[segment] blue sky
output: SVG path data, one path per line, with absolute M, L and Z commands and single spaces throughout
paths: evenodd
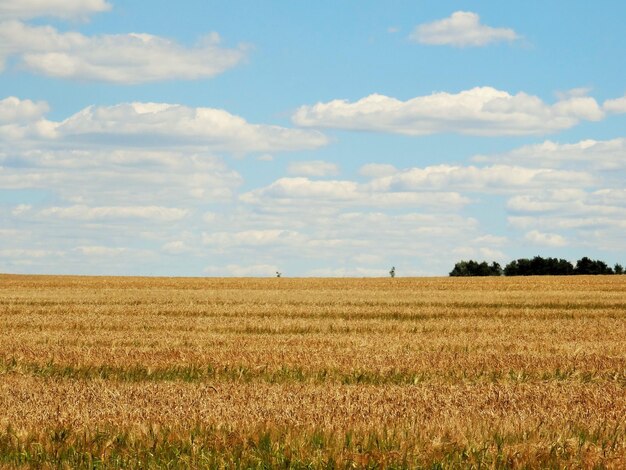
M 445 275 L 456 261 L 469 258 L 502 261 L 538 255 L 577 259 L 586 254 L 613 263 L 626 261 L 626 64 L 625 2 L 614 1 L 494 2 L 345 1 L 187 2 L 92 0 L 0 0 L 0 272 L 101 274 L 270 276 L 279 270 L 287 276 L 380 276 L 396 265 L 398 275 Z

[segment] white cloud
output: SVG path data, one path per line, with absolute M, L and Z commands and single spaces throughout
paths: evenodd
M 14 239 L 23 235 L 23 232 L 19 230 L 13 229 L 8 229 L 0 228 L 0 237 L 8 239 Z
M 395 133 L 409 135 L 425 135 L 439 133 L 454 133 L 486 136 L 544 134 L 573 127 L 582 120 L 596 121 L 604 118 L 604 113 L 592 97 L 571 97 L 551 105 L 544 103 L 540 98 L 521 92 L 514 95 L 489 87 L 478 87 L 455 94 L 441 92 L 404 101 L 382 95 L 374 94 L 352 103 L 342 99 L 299 108 L 293 116 L 293 121 L 299 126 Z
M 161 248 L 163 251 L 169 254 L 181 254 L 190 251 L 190 247 L 188 247 L 186 243 L 182 240 L 176 240 L 164 244 Z
M 202 217 L 202 220 L 207 223 L 214 223 L 217 219 L 217 214 L 213 212 L 205 212 Z
M 126 103 L 110 106 L 89 106 L 60 122 L 49 121 L 42 116 L 48 109 L 46 103 L 10 97 L 0 101 L 0 135 L 4 134 L 7 140 L 31 144 L 31 153 L 45 154 L 46 143 L 52 148 L 67 147 L 62 151 L 69 156 L 65 160 L 77 160 L 82 147 L 88 147 L 90 151 L 103 152 L 102 147 L 119 147 L 115 154 L 120 161 L 129 158 L 137 147 L 144 149 L 142 158 L 155 160 L 164 156 L 164 147 L 193 148 L 205 151 L 219 151 L 243 154 L 251 152 L 288 151 L 316 148 L 327 144 L 328 140 L 321 132 L 281 127 L 273 125 L 253 124 L 240 117 L 220 109 L 200 107 L 194 108 L 176 104 L 162 103 Z M 9 148 L 14 149 L 16 145 L 12 141 Z M 4 145 L 0 139 L 0 151 Z M 60 158 L 53 159 L 58 163 Z
M 587 229 L 596 230 L 602 228 L 610 228 L 618 230 L 617 234 L 623 241 L 623 230 L 626 229 L 626 219 L 609 216 L 598 216 L 574 217 L 566 215 L 567 216 L 553 216 L 549 218 L 545 217 L 531 216 L 511 216 L 507 218 L 512 227 L 522 229 L 528 229 L 532 227 L 537 227 L 548 230 L 564 230 Z M 573 237 L 582 242 L 585 237 Z M 623 251 L 623 244 L 621 249 Z
M 127 103 L 108 107 L 88 107 L 68 118 L 57 126 L 56 131 L 60 137 L 73 140 L 95 142 L 104 145 L 116 144 L 130 146 L 135 145 L 161 147 L 168 145 L 198 146 L 218 151 L 245 152 L 256 152 L 279 151 L 315 148 L 327 144 L 327 138 L 320 133 L 269 125 L 250 124 L 244 119 L 220 109 L 198 107 L 192 108 L 180 105 L 161 103 Z
M 204 245 L 220 248 L 230 246 L 255 246 L 278 245 L 284 246 L 289 245 L 303 241 L 304 237 L 296 231 L 273 229 L 267 229 L 263 230 L 249 230 L 237 232 L 223 232 L 203 233 L 202 237 L 202 241 Z
M 477 249 L 484 259 L 496 260 L 501 262 L 507 259 L 505 253 L 499 250 L 494 249 L 485 247 Z
M 159 204 L 166 206 L 175 203 L 184 206 L 195 206 L 202 203 L 227 201 L 231 199 L 235 190 L 242 182 L 241 176 L 215 157 L 173 152 L 169 155 L 150 155 L 156 158 L 152 163 L 146 163 L 141 157 L 141 151 L 108 154 L 97 150 L 93 154 L 88 151 L 80 151 L 74 155 L 70 152 L 28 153 L 22 158 L 14 157 L 15 162 L 7 161 L 8 165 L 0 168 L 0 187 L 7 189 L 38 189 L 52 192 L 67 202 L 93 206 L 113 204 L 123 206 L 128 205 L 128 201 L 145 206 Z M 57 156 L 60 160 L 55 165 Z
M 567 245 L 567 240 L 560 235 L 551 233 L 544 233 L 534 230 L 525 234 L 525 239 L 533 244 L 554 247 L 562 247 Z
M 85 19 L 91 14 L 107 11 L 111 9 L 111 5 L 105 0 L 0 0 L 0 19 L 11 18 L 27 19 L 44 16 L 66 19 Z
M 613 189 L 608 188 L 588 192 L 578 189 L 541 191 L 531 195 L 519 195 L 510 199 L 506 207 L 517 215 L 508 216 L 508 221 L 512 227 L 529 231 L 528 241 L 558 246 L 562 243 L 582 245 L 603 249 L 623 250 L 623 234 L 626 227 L 626 192 L 623 188 Z M 557 231 L 567 231 L 567 240 L 550 236 Z
M 425 192 L 405 191 L 389 192 L 386 187 L 379 190 L 368 185 L 360 185 L 354 181 L 344 180 L 331 180 L 317 181 L 302 177 L 294 178 L 280 178 L 266 187 L 247 192 L 240 196 L 241 201 L 253 204 L 265 204 L 294 205 L 300 205 L 304 200 L 311 204 L 356 205 L 375 207 L 408 206 L 419 206 L 425 209 L 435 207 L 458 208 L 468 203 L 468 199 L 455 192 Z
M 360 266 L 384 270 L 385 276 L 393 263 L 406 276 L 417 264 L 432 266 L 430 273 L 449 271 L 451 248 L 463 244 L 480 247 L 485 243 L 475 241 L 481 234 L 480 226 L 476 220 L 444 211 L 433 213 L 397 213 L 373 212 L 370 206 L 361 210 L 347 211 L 339 205 L 321 207 L 306 201 L 290 206 L 291 212 L 274 212 L 276 205 L 271 200 L 264 206 L 244 212 L 240 209 L 237 214 L 222 218 L 219 225 L 221 230 L 228 229 L 217 233 L 206 232 L 204 237 L 203 252 L 216 260 L 223 256 L 232 259 L 250 259 L 279 266 L 288 275 L 295 263 L 308 262 L 312 269 L 325 269 L 352 268 Z M 300 268 L 297 273 L 311 275 L 310 270 L 304 271 Z M 430 272 L 425 267 L 421 274 Z M 433 249 L 435 245 L 443 248 Z
M 605 170 L 626 169 L 626 139 L 622 138 L 612 139 L 613 140 L 599 141 L 590 139 L 571 144 L 562 144 L 548 140 L 541 143 L 521 147 L 505 153 L 490 155 L 480 155 L 473 157 L 473 161 L 480 162 L 493 162 L 519 164 L 531 164 L 535 166 L 552 168 L 566 166 L 575 166 L 583 163 L 585 168 L 590 168 Z
M 278 198 L 296 198 L 307 199 L 311 198 L 337 201 L 354 199 L 358 191 L 358 186 L 356 182 L 345 180 L 316 181 L 303 177 L 298 177 L 294 178 L 280 178 L 265 188 L 246 193 L 250 195 L 267 196 Z M 243 199 L 249 202 L 247 197 Z
M 317 161 L 313 161 L 291 162 L 288 166 L 287 171 L 290 175 L 315 177 L 334 176 L 339 173 L 339 168 L 336 164 L 328 162 L 316 160 Z
M 409 37 L 413 41 L 423 44 L 436 45 L 448 45 L 458 47 L 471 47 L 484 46 L 493 43 L 506 41 L 510 42 L 520 38 L 511 28 L 495 28 L 481 24 L 479 15 L 472 12 L 457 11 L 447 18 L 429 23 L 418 25 Z
M 43 258 L 51 256 L 62 256 L 65 254 L 61 251 L 57 250 L 35 249 L 28 249 L 16 248 L 14 249 L 0 249 L 0 258 Z
M 49 217 L 87 221 L 126 219 L 151 219 L 163 222 L 170 222 L 179 220 L 187 216 L 189 212 L 187 209 L 173 208 L 154 206 L 118 206 L 90 207 L 82 205 L 75 205 L 67 207 L 51 207 L 44 209 L 39 212 L 39 216 L 44 217 Z
M 626 190 L 620 189 L 604 189 L 587 192 L 579 189 L 547 190 L 531 195 L 519 195 L 511 198 L 507 204 L 507 209 L 518 212 L 539 213 L 557 213 L 562 216 L 570 215 L 579 217 L 588 216 L 612 215 L 626 218 Z
M 593 89 L 589 87 L 576 87 L 578 88 L 573 88 L 563 91 L 556 91 L 556 95 L 559 100 L 565 100 L 571 98 L 580 97 L 584 97 L 588 95 Z
M 376 264 L 380 264 L 384 263 L 384 258 L 378 254 L 363 253 L 357 255 L 353 257 L 354 261 L 358 264 L 365 264 L 369 265 Z
M 45 113 L 49 111 L 48 103 L 42 101 L 36 102 L 27 99 L 23 100 L 16 97 L 7 97 L 7 98 L 0 100 L 0 123 L 8 123 L 15 124 L 25 122 L 36 121 L 42 118 Z
M 474 239 L 473 241 L 478 244 L 486 244 L 490 246 L 502 246 L 508 241 L 507 237 L 490 235 L 483 235 Z
M 12 211 L 11 212 L 12 215 L 17 216 L 27 213 L 32 209 L 32 205 L 26 204 L 19 204 L 18 206 L 14 207 Z
M 620 98 L 607 100 L 603 103 L 603 107 L 605 111 L 613 113 L 626 113 L 626 95 Z
M 205 273 L 216 276 L 253 277 L 276 277 L 276 272 L 280 270 L 276 265 L 268 264 L 240 265 L 234 264 L 230 264 L 222 267 L 216 266 L 210 266 L 205 269 Z
M 349 267 L 351 268 L 319 268 L 310 270 L 307 274 L 308 276 L 317 277 L 389 277 L 389 269 L 383 268 Z
M 119 256 L 119 255 L 127 253 L 129 251 L 127 248 L 121 247 L 94 246 L 93 246 L 79 246 L 74 249 L 82 255 L 97 257 Z
M 573 185 L 588 186 L 594 182 L 594 178 L 588 173 L 562 170 L 540 169 L 502 165 L 497 165 L 486 167 L 447 165 L 436 165 L 423 168 L 411 168 L 397 172 L 393 175 L 374 179 L 370 184 L 376 191 L 415 191 L 435 189 L 440 190 L 461 190 L 487 192 L 494 191 L 507 192 L 522 188 L 542 188 L 548 186 L 565 186 L 569 187 Z
M 507 260 L 507 256 L 502 251 L 488 247 L 481 246 L 484 242 L 476 243 L 473 245 L 460 244 L 450 249 L 450 251 L 456 258 L 456 260 L 461 259 L 471 259 L 480 260 L 497 261 L 503 263 Z
M 238 64 L 246 57 L 246 48 L 242 47 L 232 49 L 221 47 L 218 33 L 212 33 L 203 38 L 194 47 L 185 47 L 167 38 L 141 33 L 89 36 L 76 32 L 59 32 L 51 26 L 31 26 L 15 20 L 0 23 L 0 62 L 10 56 L 17 55 L 19 67 L 48 76 L 68 79 L 93 80 L 126 84 L 134 84 L 161 80 L 178 79 L 190 80 L 213 77 Z
M 362 166 L 359 170 L 359 175 L 369 178 L 376 178 L 381 177 L 390 176 L 397 173 L 398 171 L 396 167 L 389 164 L 384 164 L 370 163 Z

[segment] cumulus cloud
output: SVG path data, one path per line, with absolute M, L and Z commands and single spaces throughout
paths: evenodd
M 563 144 L 549 140 L 539 144 L 534 144 L 521 147 L 508 152 L 492 155 L 478 155 L 472 158 L 476 162 L 493 162 L 519 164 L 532 164 L 533 166 L 555 168 L 566 166 L 575 166 L 582 163 L 587 168 L 592 168 L 604 170 L 626 169 L 626 139 L 618 138 L 610 140 L 600 141 L 589 139 L 570 144 Z
M 0 249 L 0 258 L 43 258 L 53 256 L 63 256 L 64 252 L 57 250 L 35 249 L 25 249 L 18 248 L 14 249 Z
M 0 100 L 0 123 L 11 123 L 15 124 L 25 122 L 40 120 L 44 114 L 49 111 L 49 107 L 47 103 L 43 101 L 34 102 L 28 99 L 22 100 L 16 97 L 11 96 L 4 99 Z
M 130 250 L 124 247 L 111 247 L 96 245 L 98 246 L 79 246 L 75 248 L 75 251 L 83 255 L 94 257 L 99 257 L 118 256 L 126 253 Z
M 176 161 L 165 164 L 143 162 L 140 150 L 135 155 L 123 152 L 121 156 L 137 159 L 118 162 L 115 155 L 110 156 L 103 152 L 82 151 L 75 155 L 65 155 L 61 152 L 48 154 L 29 153 L 23 158 L 4 161 L 7 166 L 0 166 L 0 187 L 9 190 L 38 190 L 50 192 L 68 203 L 96 206 L 101 205 L 128 205 L 128 201 L 143 205 L 168 205 L 174 203 L 186 206 L 196 206 L 202 204 L 228 201 L 242 181 L 242 177 L 223 163 L 220 159 L 208 156 L 172 152 L 168 157 Z M 55 166 L 56 157 L 60 163 Z
M 78 205 L 63 207 L 56 206 L 48 207 L 39 211 L 35 211 L 31 205 L 20 204 L 13 209 L 12 214 L 18 217 L 53 218 L 64 219 L 70 219 L 88 221 L 130 219 L 150 219 L 163 222 L 170 222 L 182 219 L 190 213 L 187 209 L 153 206 L 113 206 L 91 207 L 83 205 Z
M 187 209 L 163 207 L 157 206 L 114 206 L 92 207 L 81 205 L 75 205 L 67 207 L 50 207 L 42 210 L 37 214 L 42 217 L 50 217 L 64 219 L 70 219 L 86 221 L 111 220 L 122 219 L 150 219 L 162 222 L 167 222 L 176 221 L 185 217 L 190 213 Z
M 14 272 L 36 270 L 51 272 L 104 272 L 201 274 L 207 253 L 220 251 L 220 266 L 227 265 L 238 251 L 272 248 L 288 242 L 294 244 L 297 238 L 293 229 L 275 232 L 273 227 L 239 227 L 235 220 L 225 224 L 223 212 L 242 210 L 235 196 L 244 179 L 215 152 L 225 152 L 240 155 L 250 152 L 276 152 L 311 147 L 326 142 L 320 133 L 265 125 L 256 125 L 221 110 L 190 108 L 170 104 L 136 103 L 107 107 L 90 107 L 60 122 L 45 121 L 46 105 L 17 99 L 2 101 L 3 119 L 0 128 L 11 126 L 14 137 L 0 140 L 0 187 L 12 194 L 34 194 L 35 203 L 16 204 L 10 208 L 0 207 L 0 223 L 5 233 L 23 232 L 26 227 L 53 227 L 56 245 L 61 245 L 69 260 L 60 267 L 56 254 L 43 255 L 27 266 L 14 259 L 4 262 L 3 269 Z M 35 229 L 28 237 L 22 236 L 4 244 L 7 250 L 47 246 L 51 243 L 45 233 Z M 51 125 L 52 133 L 35 135 L 29 128 L 42 121 Z M 203 245 L 202 232 L 212 231 L 215 243 Z M 99 259 L 88 269 L 79 262 L 87 257 Z M 188 260 L 178 265 L 179 257 Z M 129 250 L 118 254 L 117 248 Z M 134 249 L 138 244 L 146 249 Z
M 508 216 L 508 222 L 513 228 L 527 231 L 526 240 L 535 243 L 551 246 L 582 245 L 609 250 L 623 250 L 623 234 L 626 229 L 626 191 L 622 188 L 607 188 L 593 191 L 585 191 L 577 189 L 563 190 L 549 190 L 538 192 L 532 195 L 520 195 L 510 199 L 506 207 L 515 215 Z M 554 236 L 558 231 L 567 231 L 568 237 Z
M 525 234 L 525 239 L 533 244 L 552 247 L 562 247 L 567 245 L 567 240 L 562 236 L 557 234 L 549 233 L 544 233 L 534 230 Z
M 604 118 L 604 113 L 594 98 L 575 96 L 561 100 L 552 105 L 544 103 L 540 98 L 521 92 L 514 95 L 489 87 L 478 87 L 455 94 L 441 92 L 404 101 L 378 94 L 374 94 L 352 103 L 345 100 L 338 100 L 300 107 L 293 116 L 293 121 L 299 126 L 394 133 L 409 135 L 424 135 L 440 133 L 454 133 L 486 136 L 543 134 L 571 128 L 583 120 L 596 121 Z
M 509 28 L 496 28 L 481 24 L 479 15 L 472 12 L 458 11 L 453 13 L 450 17 L 429 23 L 418 25 L 409 37 L 414 42 L 431 45 L 446 45 L 458 47 L 471 47 L 484 46 L 493 43 L 506 41 L 510 42 L 519 39 L 519 35 L 513 30 Z
M 330 208 L 321 208 L 306 202 L 292 209 L 298 211 L 299 217 L 293 217 L 289 214 L 253 210 L 220 220 L 220 227 L 230 227 L 230 230 L 218 234 L 207 232 L 204 238 L 203 251 L 213 258 L 228 255 L 242 259 L 253 257 L 258 261 L 276 263 L 288 276 L 294 262 L 308 261 L 316 269 L 340 269 L 344 267 L 351 269 L 363 265 L 387 275 L 391 265 L 395 264 L 404 276 L 413 271 L 418 261 L 430 266 L 438 266 L 429 273 L 448 271 L 450 261 L 432 248 L 434 244 L 447 247 L 445 251 L 450 254 L 450 248 L 463 244 L 479 248 L 484 242 L 477 241 L 481 232 L 479 224 L 476 220 L 444 211 L 433 213 L 388 213 L 374 210 L 370 207 L 354 210 L 335 205 Z M 303 271 L 299 268 L 298 274 L 312 275 L 314 271 Z
M 621 242 L 618 249 L 623 250 L 623 230 L 626 229 L 626 219 L 600 215 L 598 216 L 577 217 L 565 216 L 554 216 L 549 218 L 534 216 L 511 216 L 507 218 L 510 225 L 515 228 L 522 229 L 528 229 L 533 227 L 537 227 L 544 230 L 572 230 L 577 231 L 573 239 L 578 240 L 579 243 L 583 243 L 589 240 L 589 234 L 603 230 L 610 229 L 613 237 L 617 237 Z M 603 244 L 600 247 L 609 248 Z
M 273 126 L 251 124 L 222 110 L 186 108 L 173 105 L 135 103 L 127 105 L 88 109 L 61 122 L 46 121 L 53 126 L 53 135 L 34 135 L 25 131 L 11 139 L 0 139 L 0 187 L 14 195 L 31 194 L 36 202 L 17 203 L 11 208 L 0 207 L 0 227 L 21 233 L 28 227 L 53 226 L 56 245 L 62 245 L 70 260 L 61 267 L 53 255 L 37 258 L 38 270 L 52 272 L 98 272 L 79 264 L 84 257 L 99 257 L 97 265 L 101 272 L 171 273 L 164 264 L 177 265 L 169 255 L 179 255 L 188 261 L 178 267 L 177 274 L 201 273 L 206 260 L 206 252 L 216 247 L 222 250 L 220 265 L 229 264 L 229 254 L 256 247 L 272 247 L 285 241 L 294 230 L 288 230 L 272 244 L 273 227 L 237 227 L 236 223 L 224 224 L 223 212 L 242 210 L 235 195 L 244 178 L 214 152 L 239 154 L 305 148 L 322 134 Z M 24 100 L 3 101 L 4 122 L 0 125 L 26 129 L 43 120 L 46 106 Z M 4 244 L 5 248 L 46 247 L 50 243 L 45 234 L 36 229 L 29 237 L 23 236 Z M 222 237 L 221 245 L 203 245 L 201 234 L 209 230 Z M 107 260 L 106 250 L 96 247 L 129 248 L 127 252 Z M 31 269 L 14 261 L 5 263 L 4 269 L 15 272 Z M 232 233 L 236 235 L 230 245 L 222 240 Z M 146 249 L 141 252 L 133 248 L 139 244 Z M 191 258 L 198 261 L 194 269 Z
M 515 212 L 558 214 L 562 216 L 580 217 L 601 216 L 599 215 L 622 217 L 626 219 L 626 189 L 607 188 L 588 192 L 580 189 L 547 190 L 538 192 L 532 195 L 518 195 L 511 198 L 506 205 L 508 209 Z
M 236 153 L 289 151 L 316 148 L 327 144 L 328 140 L 321 132 L 250 123 L 243 118 L 220 109 L 200 107 L 194 108 L 170 103 L 126 103 L 110 106 L 89 106 L 60 122 L 49 121 L 41 116 L 49 109 L 45 103 L 10 97 L 0 101 L 0 133 L 4 129 L 7 140 L 23 140 L 29 137 L 39 139 L 35 148 L 45 148 L 46 142 L 55 147 L 61 144 L 72 147 L 74 154 L 81 150 L 81 145 L 92 147 L 119 147 L 118 156 L 122 152 L 131 153 L 130 148 L 137 147 L 147 149 L 151 147 L 152 156 L 165 147 L 191 147 L 208 151 L 223 151 Z
M 148 142 L 156 147 L 167 145 L 199 146 L 218 151 L 245 152 L 261 152 L 294 150 L 320 147 L 327 143 L 327 138 L 320 133 L 269 125 L 252 124 L 240 117 L 219 109 L 209 108 L 192 108 L 180 105 L 161 103 L 127 103 L 114 106 L 88 107 L 58 124 L 56 131 L 59 135 L 69 139 L 97 141 L 103 144 L 111 143 L 148 146 Z
M 316 177 L 333 176 L 339 174 L 339 168 L 337 164 L 323 161 L 317 160 L 313 161 L 291 162 L 288 166 L 287 171 L 290 175 Z
M 390 176 L 397 173 L 398 171 L 396 167 L 390 164 L 368 163 L 370 164 L 363 165 L 359 170 L 359 175 L 369 178 L 376 178 L 381 177 Z
M 361 185 L 351 180 L 329 180 L 319 181 L 301 177 L 287 178 L 279 178 L 268 186 L 244 193 L 239 197 L 243 202 L 255 204 L 299 205 L 306 201 L 312 204 L 353 205 L 376 207 L 409 206 L 419 206 L 423 208 L 443 207 L 452 208 L 457 208 L 467 204 L 470 200 L 453 191 L 431 192 L 401 191 L 391 192 L 384 189 L 380 190 L 368 185 Z
M 492 260 L 502 262 L 504 262 L 508 259 L 502 251 L 488 247 L 481 246 L 481 244 L 464 244 L 462 243 L 450 249 L 450 253 L 453 254 L 455 260 L 462 259 L 475 259 Z
M 604 102 L 603 107 L 605 111 L 618 114 L 619 113 L 626 113 L 626 96 L 620 98 L 607 100 Z
M 313 277 L 389 277 L 388 269 L 384 268 L 353 267 L 347 268 L 319 268 L 310 270 L 306 275 Z
M 0 19 L 12 18 L 27 19 L 45 16 L 66 19 L 84 19 L 92 14 L 107 11 L 111 9 L 111 5 L 105 0 L 4 0 L 0 0 Z
M 485 167 L 450 165 L 443 164 L 419 168 L 411 168 L 397 172 L 391 175 L 373 179 L 370 184 L 377 191 L 459 190 L 488 192 L 495 191 L 502 192 L 530 188 L 542 188 L 548 186 L 565 186 L 569 187 L 573 185 L 588 186 L 594 182 L 593 176 L 585 172 L 581 172 L 547 169 L 539 169 L 516 166 L 496 165 Z
M 191 251 L 191 250 L 183 240 L 176 240 L 165 243 L 161 248 L 165 253 L 176 255 Z
M 246 56 L 246 47 L 223 48 L 218 33 L 208 34 L 192 47 L 185 47 L 169 39 L 144 33 L 134 33 L 110 35 L 86 36 L 77 32 L 60 32 L 50 26 L 32 26 L 16 20 L 11 20 L 0 23 L 0 61 L 10 56 L 17 56 L 18 67 L 52 77 L 83 80 L 93 80 L 124 84 L 133 84 L 172 79 L 182 79 L 189 80 L 213 77 L 239 64 Z
M 215 276 L 254 277 L 275 277 L 278 270 L 279 270 L 277 266 L 272 264 L 259 264 L 247 265 L 229 264 L 225 266 L 209 266 L 204 270 L 207 274 Z
M 276 229 L 266 229 L 262 230 L 249 230 L 234 232 L 223 232 L 203 233 L 202 237 L 202 241 L 204 245 L 223 248 L 229 246 L 255 246 L 278 245 L 285 246 L 294 244 L 302 241 L 304 237 L 296 231 Z
M 475 238 L 473 241 L 479 244 L 485 244 L 491 246 L 502 246 L 508 241 L 507 237 L 491 235 L 483 235 Z

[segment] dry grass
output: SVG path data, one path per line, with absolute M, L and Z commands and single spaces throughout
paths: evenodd
M 459 467 L 593 467 L 626 468 L 626 276 L 454 279 L 204 279 L 0 276 L 0 466 L 138 467 L 186 465 L 196 467 Z

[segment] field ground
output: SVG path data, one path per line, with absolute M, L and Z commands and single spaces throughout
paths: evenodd
M 515 278 L 327 279 L 203 279 L 24 276 L 1 275 L 0 280 L 0 466 L 133 467 L 405 467 L 447 468 L 470 467 L 541 467 L 626 468 L 626 276 Z

